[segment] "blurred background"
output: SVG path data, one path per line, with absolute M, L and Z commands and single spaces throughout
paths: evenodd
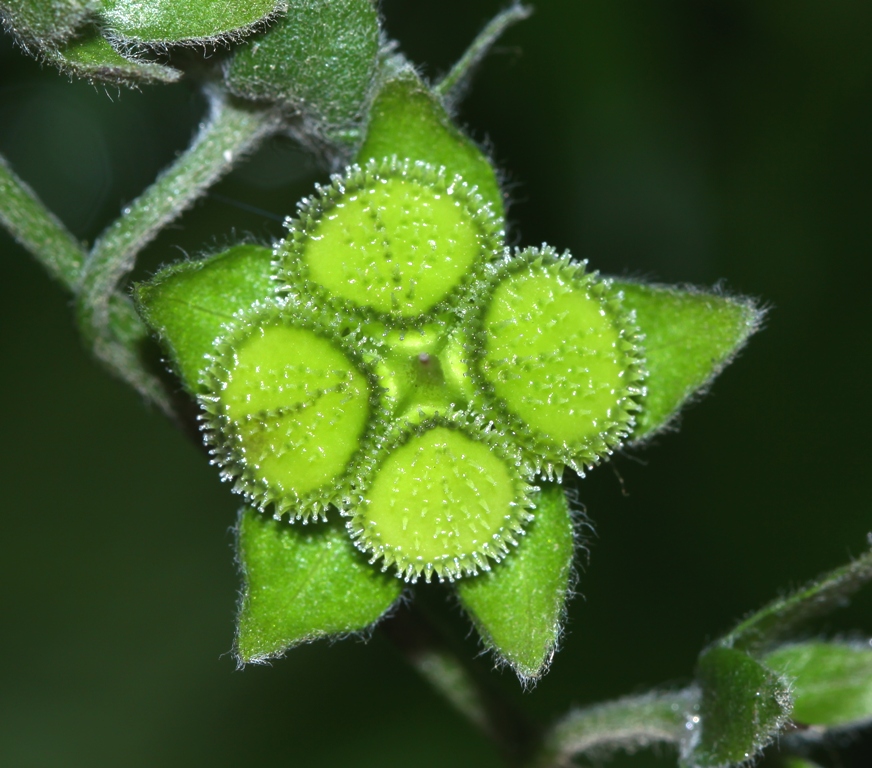
M 474 137 L 488 145 L 510 188 L 512 242 L 567 248 L 603 273 L 726 288 L 761 299 L 770 309 L 765 328 L 714 385 L 711 395 L 686 410 L 680 431 L 617 458 L 574 485 L 596 528 L 571 606 L 565 639 L 548 676 L 523 695 L 511 673 L 494 672 L 495 682 L 543 723 L 576 706 L 690 679 L 699 650 L 752 608 L 863 551 L 872 523 L 868 470 L 872 453 L 865 427 L 870 345 L 872 154 L 872 6 L 853 0 L 806 2 L 735 0 L 538 0 L 533 18 L 511 30 L 481 69 L 459 117 Z M 382 635 L 296 649 L 272 666 L 237 671 L 230 653 L 238 585 L 230 533 L 239 504 L 195 445 L 95 364 L 76 338 L 69 298 L 26 253 L 0 232 L 3 276 L 0 282 L 3 524 L 0 545 L 0 763 L 14 768 L 131 766 L 500 766 L 496 751 L 419 680 Z M 202 113 L 202 100 L 186 84 L 120 91 L 73 82 L 25 58 L 5 36 L 0 43 L 0 151 L 80 239 L 91 241 L 186 143 Z M 160 264 L 251 235 L 265 242 L 282 235 L 279 221 L 325 172 L 289 143 L 273 142 L 221 184 L 150 246 L 136 275 L 144 278 Z M 498 0 L 383 0 L 387 30 L 430 78 L 444 73 L 499 5 Z M 812 629 L 811 633 L 872 635 L 871 590 Z M 620 766 L 674 765 L 665 751 L 618 760 Z M 445 610 L 461 638 L 469 628 L 455 607 Z

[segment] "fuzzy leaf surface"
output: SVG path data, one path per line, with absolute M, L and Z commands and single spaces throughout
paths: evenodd
M 414 161 L 422 161 L 445 167 L 449 174 L 459 174 L 471 186 L 475 185 L 483 200 L 490 203 L 495 214 L 501 217 L 504 212 L 503 197 L 492 165 L 478 147 L 458 130 L 439 101 L 410 68 L 384 83 L 372 105 L 366 137 L 356 160 L 362 164 L 371 159 L 380 160 L 387 157 L 408 158 Z
M 189 392 L 196 395 L 205 356 L 213 351 L 213 342 L 220 334 L 222 325 L 228 322 L 236 312 L 273 293 L 274 284 L 270 278 L 271 249 L 248 244 L 235 246 L 224 252 L 201 260 L 175 263 L 158 272 L 152 280 L 138 285 L 135 293 L 138 309 L 147 323 L 158 335 L 171 357 L 174 369 Z
M 461 603 L 472 619 L 485 644 L 510 665 L 523 680 L 535 680 L 546 670 L 556 646 L 568 591 L 574 547 L 573 526 L 562 485 L 543 482 L 542 490 L 535 498 L 536 507 L 534 520 L 516 550 L 490 571 L 458 582 L 456 588 Z
M 5 25 L 25 46 L 31 44 L 46 48 L 58 43 L 72 35 L 78 26 L 83 23 L 90 14 L 100 8 L 100 0 L 1 0 L 0 5 L 0 15 Z
M 701 656 L 697 670 L 697 681 L 701 689 L 701 696 L 699 712 L 701 733 L 682 763 L 695 768 L 724 768 L 749 761 L 775 737 L 790 714 L 791 702 L 787 686 L 780 677 L 746 654 L 730 648 L 715 646 Z
M 872 718 L 872 648 L 867 644 L 862 646 L 818 641 L 811 641 L 782 647 L 767 655 L 763 660 L 768 667 L 793 680 L 792 692 L 794 699 L 793 721 L 804 725 L 842 727 L 860 724 Z
M 272 17 L 287 7 L 283 0 L 199 0 L 193 3 L 188 0 L 103 0 L 103 20 L 110 34 L 126 42 L 157 44 L 166 44 L 214 41 L 225 38 L 239 36 L 254 26 Z
M 830 571 L 790 595 L 775 600 L 743 621 L 721 641 L 724 645 L 753 652 L 773 646 L 778 640 L 787 636 L 799 625 L 815 616 L 827 613 L 845 604 L 848 598 L 872 579 L 872 550 L 850 563 Z
M 636 311 L 638 326 L 645 337 L 644 346 L 648 376 L 645 383 L 648 391 L 631 440 L 639 440 L 667 427 L 684 404 L 706 387 L 744 345 L 747 340 L 760 326 L 763 314 L 752 301 L 693 290 L 623 281 L 614 281 L 614 288 L 623 292 L 625 308 Z
M 245 580 L 237 632 L 236 651 L 241 662 L 261 661 L 280 654 L 291 647 L 332 635 L 360 631 L 377 621 L 402 593 L 403 583 L 371 566 L 353 544 L 337 515 L 330 522 L 301 525 L 278 521 L 247 508 L 241 515 L 238 526 L 238 558 Z
M 240 97 L 283 102 L 315 121 L 325 133 L 347 132 L 353 139 L 355 123 L 362 118 L 377 69 L 380 38 L 377 10 L 371 0 L 292 0 L 287 14 L 266 32 L 255 37 L 238 49 L 228 67 L 226 81 L 231 91 Z
M 140 61 L 124 57 L 115 50 L 106 39 L 94 32 L 87 37 L 75 39 L 49 54 L 48 58 L 62 70 L 92 82 L 96 81 L 120 84 L 167 83 L 177 81 L 181 76 L 181 72 L 171 67 L 156 63 Z

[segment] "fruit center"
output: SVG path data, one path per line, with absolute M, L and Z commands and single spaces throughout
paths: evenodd
M 472 394 L 467 365 L 464 360 L 464 346 L 462 334 L 446 330 L 441 325 L 433 324 L 423 328 L 389 333 L 386 339 L 389 351 L 377 367 L 380 384 L 387 390 L 393 416 L 409 423 L 419 423 L 425 419 L 447 414 L 452 408 L 458 409 L 466 406 Z

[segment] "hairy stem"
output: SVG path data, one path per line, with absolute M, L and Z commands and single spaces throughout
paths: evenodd
M 148 335 L 128 299 L 118 293 L 119 284 L 133 268 L 138 254 L 160 231 L 199 198 L 244 155 L 254 149 L 260 141 L 277 129 L 280 120 L 275 112 L 240 105 L 225 95 L 210 92 L 210 111 L 189 148 L 136 200 L 99 237 L 84 264 L 78 287 L 80 329 L 96 354 L 113 372 L 165 411 L 171 412 L 170 400 L 163 384 L 143 365 L 138 345 Z
M 4 158 L 0 155 L 0 222 L 20 244 L 42 263 L 52 276 L 70 290 L 74 290 L 85 258 L 85 253 L 82 246 L 65 227 L 43 204 L 27 184 L 17 177 Z
M 490 50 L 493 45 L 510 26 L 529 17 L 532 12 L 531 8 L 516 2 L 514 4 L 494 17 L 478 35 L 463 55 L 441 81 L 434 86 L 434 91 L 448 107 L 460 100 L 474 70 Z
M 628 697 L 571 712 L 555 724 L 546 736 L 541 752 L 532 764 L 536 768 L 561 768 L 572 765 L 572 758 L 583 755 L 596 757 L 616 751 L 632 752 L 656 744 L 666 744 L 678 747 L 687 740 L 693 727 L 693 714 L 698 697 L 696 689 L 690 688 L 674 692 L 655 692 L 639 696 Z
M 522 765 L 530 755 L 533 747 L 538 741 L 539 730 L 522 712 L 511 705 L 500 692 L 492 689 L 480 673 L 462 660 L 462 656 L 454 651 L 451 644 L 433 621 L 417 607 L 405 606 L 380 627 L 420 675 L 456 710 L 481 732 L 497 745 L 509 765 Z

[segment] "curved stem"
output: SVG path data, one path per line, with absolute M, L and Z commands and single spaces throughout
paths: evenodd
M 501 12 L 488 23 L 444 78 L 434 86 L 433 90 L 443 101 L 449 107 L 460 100 L 475 68 L 489 52 L 494 44 L 510 26 L 529 17 L 532 12 L 531 8 L 515 2 L 512 6 Z
M 536 768 L 560 768 L 571 765 L 573 757 L 581 755 L 601 755 L 616 751 L 632 752 L 658 743 L 680 747 L 689 737 L 688 723 L 692 724 L 692 719 L 699 693 L 694 687 L 674 692 L 656 692 L 620 699 L 571 712 L 553 726 L 545 738 L 541 752 L 532 764 Z
M 189 148 L 136 200 L 99 237 L 84 264 L 78 287 L 80 329 L 98 357 L 115 373 L 167 413 L 172 410 L 169 396 L 161 381 L 151 373 L 143 363 L 137 346 L 149 335 L 128 298 L 117 293 L 118 286 L 134 266 L 137 255 L 160 231 L 199 198 L 245 154 L 278 128 L 280 120 L 276 112 L 239 104 L 224 94 L 210 92 L 210 111 Z
M 15 174 L 5 159 L 0 155 L 0 222 L 20 244 L 42 263 L 52 276 L 70 290 L 75 288 L 85 256 L 82 246 L 56 217 L 42 203 L 32 189 Z

